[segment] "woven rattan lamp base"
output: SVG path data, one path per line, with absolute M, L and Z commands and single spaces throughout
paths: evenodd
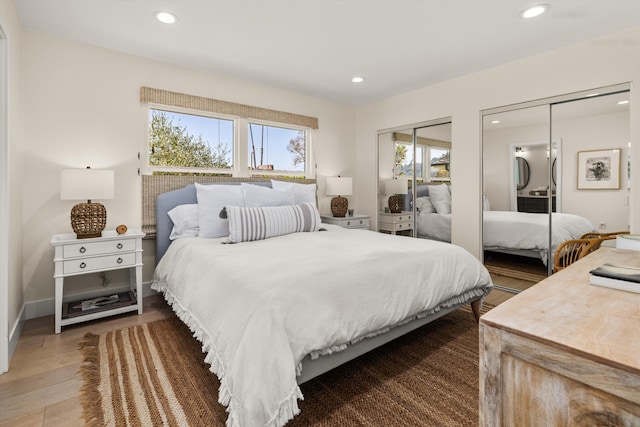
M 395 195 L 393 195 L 389 197 L 388 201 L 388 205 L 391 213 L 400 213 L 401 211 L 404 200 L 404 196 L 399 194 Z
M 103 231 L 106 225 L 107 212 L 105 207 L 99 203 L 91 203 L 90 201 L 87 203 L 81 203 L 74 206 L 71 211 L 71 225 L 78 239 L 101 237 Z
M 338 196 L 331 199 L 331 210 L 334 217 L 345 217 L 348 210 L 348 199 L 342 196 Z

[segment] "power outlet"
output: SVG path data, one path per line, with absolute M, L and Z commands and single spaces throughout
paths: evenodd
M 599 229 L 601 230 L 605 230 L 606 228 L 606 222 L 602 221 L 599 224 Z

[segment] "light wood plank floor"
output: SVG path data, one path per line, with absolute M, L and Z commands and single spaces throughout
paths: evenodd
M 174 315 L 160 295 L 144 298 L 144 313 L 140 316 L 127 314 L 80 324 L 64 327 L 61 334 L 55 335 L 53 329 L 53 315 L 27 321 L 15 352 L 11 360 L 9 372 L 0 376 L 0 426 L 83 426 L 82 407 L 79 399 L 82 382 L 78 371 L 83 362 L 78 345 L 87 332 L 99 334 L 165 318 Z M 489 304 L 498 305 L 515 294 L 495 289 L 486 299 Z

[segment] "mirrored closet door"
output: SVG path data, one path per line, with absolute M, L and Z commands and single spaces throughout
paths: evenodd
M 581 238 L 588 233 L 612 233 L 629 230 L 629 185 L 630 133 L 628 84 L 558 97 L 531 104 L 488 111 L 483 115 L 483 185 L 486 199 L 483 214 L 483 237 L 485 266 L 493 273 L 510 276 L 503 288 L 518 293 L 554 271 L 554 258 L 556 250 L 564 241 Z
M 378 132 L 378 231 L 393 234 L 447 241 L 451 240 L 451 188 L 450 165 L 451 141 L 451 123 L 448 119 L 439 121 Z

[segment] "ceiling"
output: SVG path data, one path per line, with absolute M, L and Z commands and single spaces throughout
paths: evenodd
M 541 0 L 552 7 L 545 15 L 528 20 L 521 19 L 518 12 L 538 2 L 529 0 L 15 0 L 21 21 L 27 29 L 110 49 L 242 79 L 247 79 L 293 91 L 353 105 L 360 105 L 598 36 L 640 24 L 640 0 Z M 154 11 L 174 12 L 178 19 L 174 25 L 162 24 L 154 18 Z M 366 80 L 359 84 L 351 83 L 351 77 L 361 74 Z

